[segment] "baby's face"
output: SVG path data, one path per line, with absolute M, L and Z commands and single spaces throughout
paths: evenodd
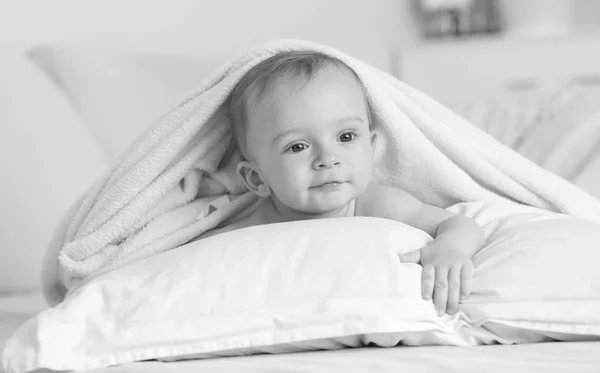
M 249 100 L 247 140 L 248 157 L 256 166 L 271 191 L 272 197 L 289 208 L 299 212 L 311 214 L 322 214 L 342 208 L 365 190 L 371 179 L 373 163 L 373 154 L 368 112 L 363 92 L 355 77 L 347 70 L 332 67 L 318 73 L 307 82 L 283 81 L 258 101 Z

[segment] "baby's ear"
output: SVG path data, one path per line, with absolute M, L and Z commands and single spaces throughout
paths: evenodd
M 382 136 L 381 132 L 374 130 L 373 129 L 370 133 L 371 151 L 372 149 L 373 160 L 376 161 L 382 156 L 384 147 L 385 147 L 385 138 L 386 137 Z
M 270 189 L 260 174 L 257 167 L 251 162 L 247 161 L 239 162 L 236 169 L 238 174 L 241 176 L 248 189 L 256 194 L 261 197 L 266 197 L 270 196 Z
M 370 133 L 370 139 L 372 147 L 374 147 L 376 145 L 377 139 L 377 132 L 375 130 L 371 130 Z

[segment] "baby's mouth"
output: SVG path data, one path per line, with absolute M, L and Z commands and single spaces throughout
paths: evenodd
M 326 189 L 335 188 L 344 183 L 346 183 L 344 181 L 334 180 L 330 181 L 328 181 L 322 184 L 311 187 L 314 188 L 321 188 Z

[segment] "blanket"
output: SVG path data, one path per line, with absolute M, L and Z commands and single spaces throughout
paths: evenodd
M 43 293 L 49 305 L 57 305 L 72 291 L 98 275 L 141 259 L 181 246 L 205 232 L 231 223 L 255 210 L 262 201 L 246 189 L 234 171 L 240 157 L 231 136 L 227 112 L 223 104 L 240 78 L 256 64 L 280 52 L 302 50 L 321 52 L 338 58 L 355 71 L 363 83 L 373 114 L 374 127 L 379 133 L 376 167 L 377 178 L 380 182 L 403 189 L 425 202 L 445 208 L 457 203 L 479 200 L 508 200 L 600 222 L 600 202 L 569 182 L 543 169 L 502 144 L 429 96 L 376 68 L 333 48 L 307 41 L 286 39 L 275 41 L 253 48 L 224 64 L 200 84 L 198 88 L 156 121 L 128 148 L 115 165 L 75 202 L 58 226 L 46 252 L 42 273 Z

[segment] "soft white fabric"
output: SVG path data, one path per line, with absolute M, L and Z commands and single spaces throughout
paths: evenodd
M 473 294 L 461 304 L 458 315 L 438 317 L 431 302 L 422 301 L 420 294 L 420 265 L 401 262 L 397 255 L 413 252 L 432 239 L 423 232 L 397 222 L 376 218 L 344 218 L 293 222 L 247 228 L 207 238 L 137 262 L 97 277 L 71 294 L 65 301 L 24 324 L 9 340 L 4 355 L 4 365 L 8 372 L 18 373 L 40 368 L 59 370 L 88 369 L 147 359 L 175 360 L 267 352 L 271 353 L 364 346 L 370 343 L 379 346 L 445 344 L 463 346 L 541 342 L 555 339 L 565 341 L 600 340 L 600 276 L 596 270 L 600 255 L 600 224 L 519 205 L 474 202 L 455 205 L 450 209 L 472 217 L 484 226 L 488 243 L 474 258 Z
M 97 275 L 126 264 L 178 246 L 230 219 L 256 207 L 257 198 L 247 191 L 233 170 L 238 156 L 233 150 L 227 118 L 222 104 L 239 79 L 254 65 L 277 53 L 293 50 L 313 50 L 340 58 L 356 71 L 363 82 L 374 113 L 373 118 L 384 147 L 377 167 L 379 179 L 384 183 L 403 188 L 425 202 L 446 207 L 455 203 L 474 200 L 502 200 L 507 197 L 528 204 L 600 221 L 600 202 L 568 182 L 545 171 L 498 142 L 425 95 L 368 65 L 331 48 L 308 42 L 295 40 L 280 40 L 251 50 L 232 62 L 224 65 L 200 85 L 199 89 L 158 121 L 137 140 L 112 169 L 89 190 L 57 229 L 55 237 L 47 252 L 44 267 L 45 294 L 51 305 L 62 301 L 67 292 Z M 240 195 L 229 204 L 200 220 L 195 219 L 207 207 L 207 196 L 216 194 Z
M 575 84 L 565 84 L 551 91 L 517 96 L 509 95 L 495 101 L 471 103 L 454 107 L 457 112 L 504 144 L 546 169 L 574 183 L 596 197 L 600 197 L 600 108 L 598 104 L 600 97 L 600 88 L 593 86 L 583 86 Z
M 297 350 L 328 349 L 365 345 L 370 342 L 380 345 L 394 345 L 405 338 L 409 344 L 465 344 L 454 331 L 462 324 L 459 317 L 438 318 L 432 304 L 420 298 L 420 266 L 413 263 L 401 264 L 399 255 L 415 251 L 432 240 L 426 233 L 398 222 L 376 218 L 339 218 L 264 225 L 234 231 L 195 242 L 115 270 L 98 277 L 74 292 L 59 305 L 42 313 L 27 323 L 8 341 L 4 356 L 5 370 L 16 373 L 42 368 L 57 370 L 89 369 L 147 359 L 207 355 L 234 355 L 255 352 L 283 352 Z
M 600 274 L 597 270 L 597 265 L 600 261 L 600 224 L 564 215 L 513 204 L 490 204 L 483 201 L 453 205 L 449 210 L 472 217 L 482 226 L 487 238 L 487 245 L 474 256 L 473 263 L 476 268 L 473 281 L 473 294 L 468 300 L 462 303 L 460 309 L 468 315 L 472 326 L 482 326 L 494 335 L 494 340 L 501 343 L 521 343 L 538 342 L 551 338 L 562 340 L 573 340 L 600 339 Z
M 275 354 L 241 356 L 229 359 L 199 359 L 180 361 L 176 364 L 153 361 L 139 362 L 97 369 L 93 373 L 162 373 L 166 371 L 180 373 L 288 373 L 292 371 L 298 373 L 363 373 L 367 371 L 382 373 L 395 373 L 399 372 L 424 373 L 440 372 L 449 373 L 464 373 L 468 363 L 468 370 L 472 372 L 501 373 L 523 370 L 523 365 L 525 361 L 529 370 L 549 373 L 580 372 L 596 373 L 600 364 L 600 341 L 598 342 L 554 342 L 518 345 L 489 345 L 461 348 L 454 346 L 432 346 L 385 348 L 370 347 L 325 351 L 309 351 L 293 354 Z M 44 299 L 39 293 L 20 297 L 0 298 L 0 352 L 13 331 L 17 329 L 23 322 L 43 309 Z M 8 305 L 8 313 L 4 309 L 4 305 Z M 0 372 L 6 372 L 2 368 L 0 363 Z
M 537 94 L 519 95 L 508 94 L 497 98 L 474 101 L 470 102 L 450 103 L 449 106 L 458 113 L 473 124 L 484 130 L 505 145 L 513 149 L 517 147 L 527 136 L 529 129 L 535 121 L 544 119 L 540 115 L 545 103 L 553 92 L 535 93 Z

